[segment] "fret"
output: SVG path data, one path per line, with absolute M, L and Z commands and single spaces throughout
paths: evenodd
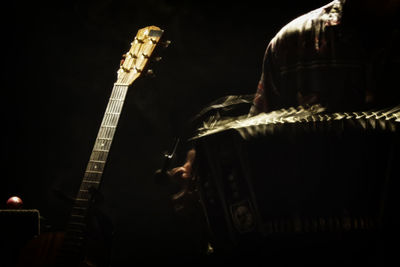
M 90 202 L 91 194 L 87 193 L 78 193 L 77 196 L 75 203 L 78 205 L 79 205 L 85 204 L 86 206 L 86 201 L 88 204 L 89 200 Z
M 114 101 L 123 101 L 121 102 L 125 101 L 125 95 L 123 91 L 122 93 L 120 89 L 119 91 L 116 91 L 114 95 L 111 96 L 109 100 Z
M 91 198 L 91 194 L 87 193 L 78 193 L 77 196 L 75 203 L 75 205 L 87 206 L 87 204 L 89 204 Z
M 88 194 L 92 188 L 97 188 L 99 186 L 100 182 L 100 178 L 97 178 L 97 180 L 89 180 L 85 179 L 82 183 L 80 187 L 80 191 L 83 190 L 88 190 Z M 85 193 L 85 191 L 84 191 L 80 193 L 78 190 L 78 194 L 81 194 Z
M 71 215 L 70 221 L 71 219 L 71 218 L 75 218 L 74 214 L 75 215 L 79 215 L 83 217 L 75 217 L 78 219 L 82 219 L 80 220 L 84 219 L 85 221 L 86 217 L 86 212 L 81 212 L 83 213 L 75 213 L 77 214 L 73 213 Z
M 100 180 L 101 174 L 95 173 L 94 175 L 93 172 L 91 177 L 86 177 L 84 178 L 85 182 L 93 184 L 91 183 L 95 182 L 99 182 Z M 84 184 L 86 185 L 81 186 L 81 189 L 86 189 L 90 190 L 90 186 L 89 184 Z M 92 186 L 93 186 L 95 185 L 90 185 Z
M 124 102 L 124 99 L 118 99 L 118 100 L 115 98 L 109 100 L 109 105 L 112 106 L 117 107 L 116 111 L 117 110 L 118 110 L 117 112 L 121 111 L 118 109 L 123 106 Z
M 97 139 L 94 146 L 93 150 L 97 151 L 102 150 L 109 151 L 112 143 L 111 139 Z
M 127 85 L 118 85 L 114 86 L 111 96 L 111 98 L 122 99 L 120 98 L 125 98 L 125 97 L 128 87 Z
M 89 199 L 90 197 L 90 192 L 89 187 L 88 189 L 79 189 L 78 194 L 76 197 L 79 198 L 85 198 Z M 80 187 L 82 188 L 82 186 Z
M 78 192 L 77 196 L 76 196 L 74 204 L 77 206 L 87 207 L 86 204 L 88 204 L 90 199 L 91 199 L 91 194 L 89 193 L 90 191 L 86 192 Z M 74 214 L 83 214 L 81 213 L 75 212 Z M 91 187 L 93 187 L 92 185 Z M 85 210 L 84 212 L 86 212 Z
M 98 134 L 102 137 L 104 137 L 111 138 L 112 136 L 112 132 L 111 130 L 113 129 L 101 127 L 100 132 L 100 134 Z
M 115 130 L 115 128 L 105 127 L 101 127 L 99 133 L 98 137 L 99 136 L 101 138 L 105 137 L 108 138 L 112 138 L 114 134 Z
M 91 195 L 88 190 L 87 192 L 79 191 L 75 199 L 76 200 L 75 203 L 80 204 L 84 204 L 81 202 L 88 202 L 91 197 Z
M 104 163 L 95 162 L 89 161 L 88 165 L 87 166 L 86 170 L 96 172 L 101 172 L 101 169 L 102 171 L 104 167 Z
M 85 172 L 90 173 L 97 173 L 102 174 L 102 172 L 100 171 L 94 171 L 88 170 Z
M 74 215 L 78 215 L 85 216 L 87 209 L 88 208 L 84 207 L 74 206 L 71 212 L 71 216 Z
M 120 115 L 120 113 L 114 112 L 107 112 L 104 114 L 109 114 Z
M 99 181 L 95 181 L 83 180 L 83 183 L 88 183 L 99 184 L 100 182 Z
M 96 161 L 98 162 L 89 161 L 88 166 L 87 164 L 86 172 L 91 173 L 102 173 L 104 169 L 105 165 L 104 161 Z
M 117 87 L 118 89 L 117 93 L 116 98 L 123 99 L 125 99 L 128 87 L 126 86 L 119 86 Z
M 120 114 L 122 110 L 122 104 L 124 103 L 113 101 L 110 103 L 110 107 L 109 111 L 111 112 Z
M 79 201 L 88 200 L 90 195 L 90 191 L 91 187 L 87 188 L 86 191 L 80 190 L 79 190 L 77 195 L 75 199 Z
M 88 199 L 78 198 L 74 199 L 77 201 L 88 201 Z
M 112 138 L 114 135 L 116 127 L 113 127 L 103 126 L 100 128 L 99 135 L 101 137 Z
M 100 163 L 104 163 L 107 161 L 95 160 L 90 160 L 90 162 Z
M 114 83 L 114 85 L 119 86 L 128 86 L 128 84 L 124 83 Z
M 118 111 L 117 113 L 115 106 L 116 102 L 109 102 L 106 109 L 106 112 L 111 112 L 120 114 L 119 113 Z
M 84 180 L 87 181 L 93 181 L 100 180 L 101 174 L 97 173 L 93 173 L 85 172 L 84 176 Z M 84 189 L 88 189 L 86 188 L 81 188 Z
M 88 172 L 85 171 L 84 178 L 88 180 L 93 181 L 93 179 L 100 179 L 98 178 L 102 175 L 101 174 L 99 175 L 98 173 Z
M 108 155 L 108 150 L 93 150 L 93 151 L 90 157 L 90 160 L 100 160 L 105 161 Z
M 107 114 L 105 114 L 102 121 L 101 126 L 105 125 L 109 125 L 111 120 L 112 120 L 112 116 L 111 116 Z
M 102 137 L 104 138 L 97 138 L 97 140 L 101 140 L 110 141 L 112 140 L 112 138 L 108 138 Z
M 86 217 L 82 215 L 72 214 L 71 213 L 71 218 L 74 218 L 72 219 L 76 221 L 74 222 L 83 223 L 85 222 L 85 219 Z
M 90 167 L 90 169 L 98 170 L 102 168 L 105 165 L 105 161 L 99 160 L 89 160 L 88 165 L 86 166 Z
M 94 162 L 91 160 L 90 160 L 87 166 L 86 171 L 90 173 L 90 172 L 94 173 L 99 172 L 97 173 L 102 173 L 104 169 L 105 164 L 104 161 L 98 161 Z
M 121 112 L 124 101 L 116 100 L 110 100 L 106 109 L 106 112 L 118 113 L 119 114 Z
M 101 175 L 102 174 L 97 173 L 87 172 L 84 173 L 86 174 L 82 177 L 87 181 L 92 181 L 99 180 Z M 82 188 L 85 189 L 87 188 Z
M 107 128 L 105 128 L 101 127 L 98 134 L 98 137 L 104 137 L 109 138 L 111 137 L 106 135 Z
M 93 152 L 110 152 L 108 150 L 100 149 L 94 149 Z
M 104 126 L 116 126 L 118 122 L 119 116 L 119 114 L 117 113 L 106 113 L 104 117 L 101 125 Z
M 95 181 L 91 182 L 89 182 L 81 185 L 81 189 L 83 189 L 83 188 L 89 191 L 85 192 L 78 192 L 78 196 L 76 197 L 79 197 L 79 195 L 87 194 L 91 193 L 90 192 L 93 188 L 97 188 L 98 186 L 98 184 L 94 183 Z
M 109 152 L 109 150 L 101 149 L 94 149 L 91 151 L 96 152 Z

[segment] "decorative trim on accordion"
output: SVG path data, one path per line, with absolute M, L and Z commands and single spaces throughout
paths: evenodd
M 236 130 L 245 139 L 260 135 L 271 134 L 280 129 L 280 126 L 295 125 L 298 130 L 327 130 L 331 129 L 337 131 L 343 130 L 347 128 L 359 128 L 365 130 L 381 130 L 385 131 L 396 132 L 399 126 L 400 120 L 400 105 L 380 110 L 376 110 L 356 112 L 325 113 L 325 108 L 319 105 L 308 108 L 301 107 L 276 110 L 269 113 L 263 113 L 250 117 L 243 116 L 235 118 L 226 118 L 204 122 L 203 127 L 199 128 L 197 133 L 192 140 L 229 130 Z

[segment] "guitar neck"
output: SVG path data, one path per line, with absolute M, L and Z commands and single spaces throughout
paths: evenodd
M 72 207 L 71 216 L 67 226 L 67 231 L 77 232 L 78 234 L 84 232 L 87 209 L 89 208 L 93 192 L 99 188 L 106 163 L 113 139 L 118 123 L 128 89 L 128 85 L 120 84 L 115 83 L 105 111 L 102 122 L 95 141 L 79 190 L 76 196 L 74 204 Z
M 95 189 L 96 191 L 99 187 L 105 166 L 119 119 L 127 93 L 128 85 L 114 84 L 114 86 L 105 112 L 89 159 L 79 191 L 76 198 L 76 206 L 83 207 L 87 207 L 87 204 L 90 200 L 91 195 L 89 190 Z
M 88 210 L 91 205 L 93 194 L 98 190 L 111 146 L 120 116 L 129 86 L 140 76 L 147 70 L 147 64 L 160 40 L 163 30 L 156 26 L 149 26 L 139 30 L 128 52 L 123 55 L 123 59 L 120 63 L 120 67 L 117 73 L 118 77 L 111 94 L 88 163 L 81 184 L 72 209 L 70 218 L 66 226 L 66 233 L 58 259 L 60 263 L 64 262 L 68 262 L 67 266 L 74 266 L 69 264 L 73 254 L 82 254 L 82 248 L 85 244 L 85 234 L 88 227 L 87 224 Z

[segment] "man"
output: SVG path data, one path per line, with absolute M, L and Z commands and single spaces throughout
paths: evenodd
M 372 109 L 379 109 L 400 104 L 400 90 L 397 78 L 400 73 L 400 36 L 399 21 L 400 0 L 335 0 L 322 7 L 296 18 L 281 29 L 269 43 L 265 53 L 261 76 L 250 113 L 252 115 L 284 108 L 320 104 L 329 112 L 362 111 Z M 196 156 L 196 151 L 192 148 L 187 154 L 187 158 L 184 165 L 171 170 L 170 174 L 183 179 L 190 179 L 192 175 L 192 166 Z M 384 256 L 389 257 L 396 255 L 394 249 Z M 369 257 L 365 257 L 364 261 L 368 261 Z M 394 237 L 387 240 L 396 240 Z M 391 235 L 390 230 L 387 234 Z
M 320 8 L 310 12 L 292 21 L 280 30 L 278 34 L 272 39 L 265 53 L 262 76 L 258 88 L 251 113 L 265 112 L 285 107 L 302 105 L 321 104 L 331 111 L 352 111 L 397 104 L 400 94 L 399 86 L 394 82 L 399 70 L 399 29 L 398 24 L 400 0 L 336 0 Z
M 353 111 L 377 108 L 398 104 L 400 97 L 400 90 L 397 78 L 400 73 L 400 31 L 399 22 L 400 0 L 335 0 L 322 7 L 301 16 L 290 22 L 280 30 L 268 45 L 265 53 L 261 77 L 250 113 L 251 116 L 261 112 L 267 112 L 281 108 L 301 105 L 305 106 L 318 103 L 326 107 L 328 111 Z M 188 152 L 186 161 L 184 165 L 171 170 L 170 174 L 186 179 L 191 177 L 192 167 L 197 152 L 193 149 Z

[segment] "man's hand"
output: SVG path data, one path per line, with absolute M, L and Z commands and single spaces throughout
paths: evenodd
M 187 154 L 186 161 L 183 166 L 177 167 L 169 171 L 169 175 L 173 177 L 183 179 L 187 179 L 192 177 L 192 166 L 195 159 L 196 152 L 195 149 L 190 149 Z

